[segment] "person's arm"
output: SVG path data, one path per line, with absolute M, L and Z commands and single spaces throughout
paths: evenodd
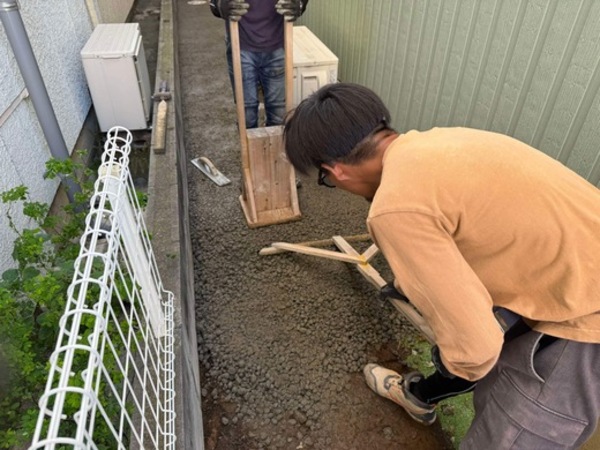
M 239 21 L 243 15 L 247 13 L 250 5 L 242 0 L 210 0 L 210 9 L 214 16 L 226 20 Z
M 368 225 L 374 240 L 386 258 L 393 272 L 398 289 L 404 293 L 421 313 L 433 330 L 443 366 L 452 374 L 471 381 L 480 379 L 492 368 L 499 356 L 503 342 L 503 333 L 492 312 L 492 301 L 488 292 L 460 252 L 448 231 L 437 217 L 420 212 L 393 212 L 370 219 Z
M 275 6 L 276 9 L 279 14 L 283 15 L 285 20 L 292 22 L 296 20 L 303 14 L 306 9 L 309 0 L 278 0 Z

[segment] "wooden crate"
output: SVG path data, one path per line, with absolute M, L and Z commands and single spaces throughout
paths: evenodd
M 299 208 L 294 169 L 286 158 L 283 140 L 283 126 L 246 129 L 244 105 L 242 101 L 237 101 L 236 104 L 241 147 L 243 184 L 240 201 L 247 223 L 250 228 L 283 223 L 300 219 L 301 215 Z M 236 99 L 244 99 L 239 41 L 239 31 L 237 22 L 230 22 L 235 92 Z M 292 26 L 291 22 L 285 22 L 286 111 L 291 108 L 293 91 Z
M 287 222 L 300 219 L 301 215 L 298 203 L 295 176 L 294 171 L 285 154 L 283 143 L 283 126 L 275 126 L 250 129 L 246 131 L 248 150 L 248 170 L 244 172 L 245 192 L 246 196 L 240 196 L 240 201 L 249 226 L 256 227 Z

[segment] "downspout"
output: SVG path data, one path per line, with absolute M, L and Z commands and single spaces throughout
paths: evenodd
M 70 156 L 51 103 L 20 14 L 17 0 L 0 0 L 0 20 L 4 27 L 5 31 L 34 107 L 39 122 L 53 157 L 59 160 L 68 160 Z M 73 180 L 63 177 L 62 182 L 66 189 L 69 200 L 73 204 L 75 194 L 81 190 L 78 184 Z

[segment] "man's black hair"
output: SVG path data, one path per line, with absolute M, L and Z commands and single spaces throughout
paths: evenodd
M 284 131 L 285 147 L 288 158 L 297 171 L 305 174 L 311 167 L 319 167 L 323 163 L 330 163 L 342 160 L 349 155 L 353 149 L 376 129 L 387 129 L 390 118 L 389 111 L 378 96 L 371 90 L 361 85 L 350 83 L 335 83 L 324 86 L 300 103 L 287 117 Z

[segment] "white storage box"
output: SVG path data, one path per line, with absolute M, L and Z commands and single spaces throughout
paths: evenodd
M 293 26 L 293 41 L 294 90 L 294 106 L 324 85 L 337 82 L 338 66 L 338 59 L 332 51 L 327 47 L 305 26 Z
M 105 132 L 114 126 L 121 126 L 133 130 L 148 128 L 151 110 L 151 92 L 148 71 L 139 24 L 135 23 L 117 24 L 98 24 L 81 52 L 82 62 L 101 131 Z

